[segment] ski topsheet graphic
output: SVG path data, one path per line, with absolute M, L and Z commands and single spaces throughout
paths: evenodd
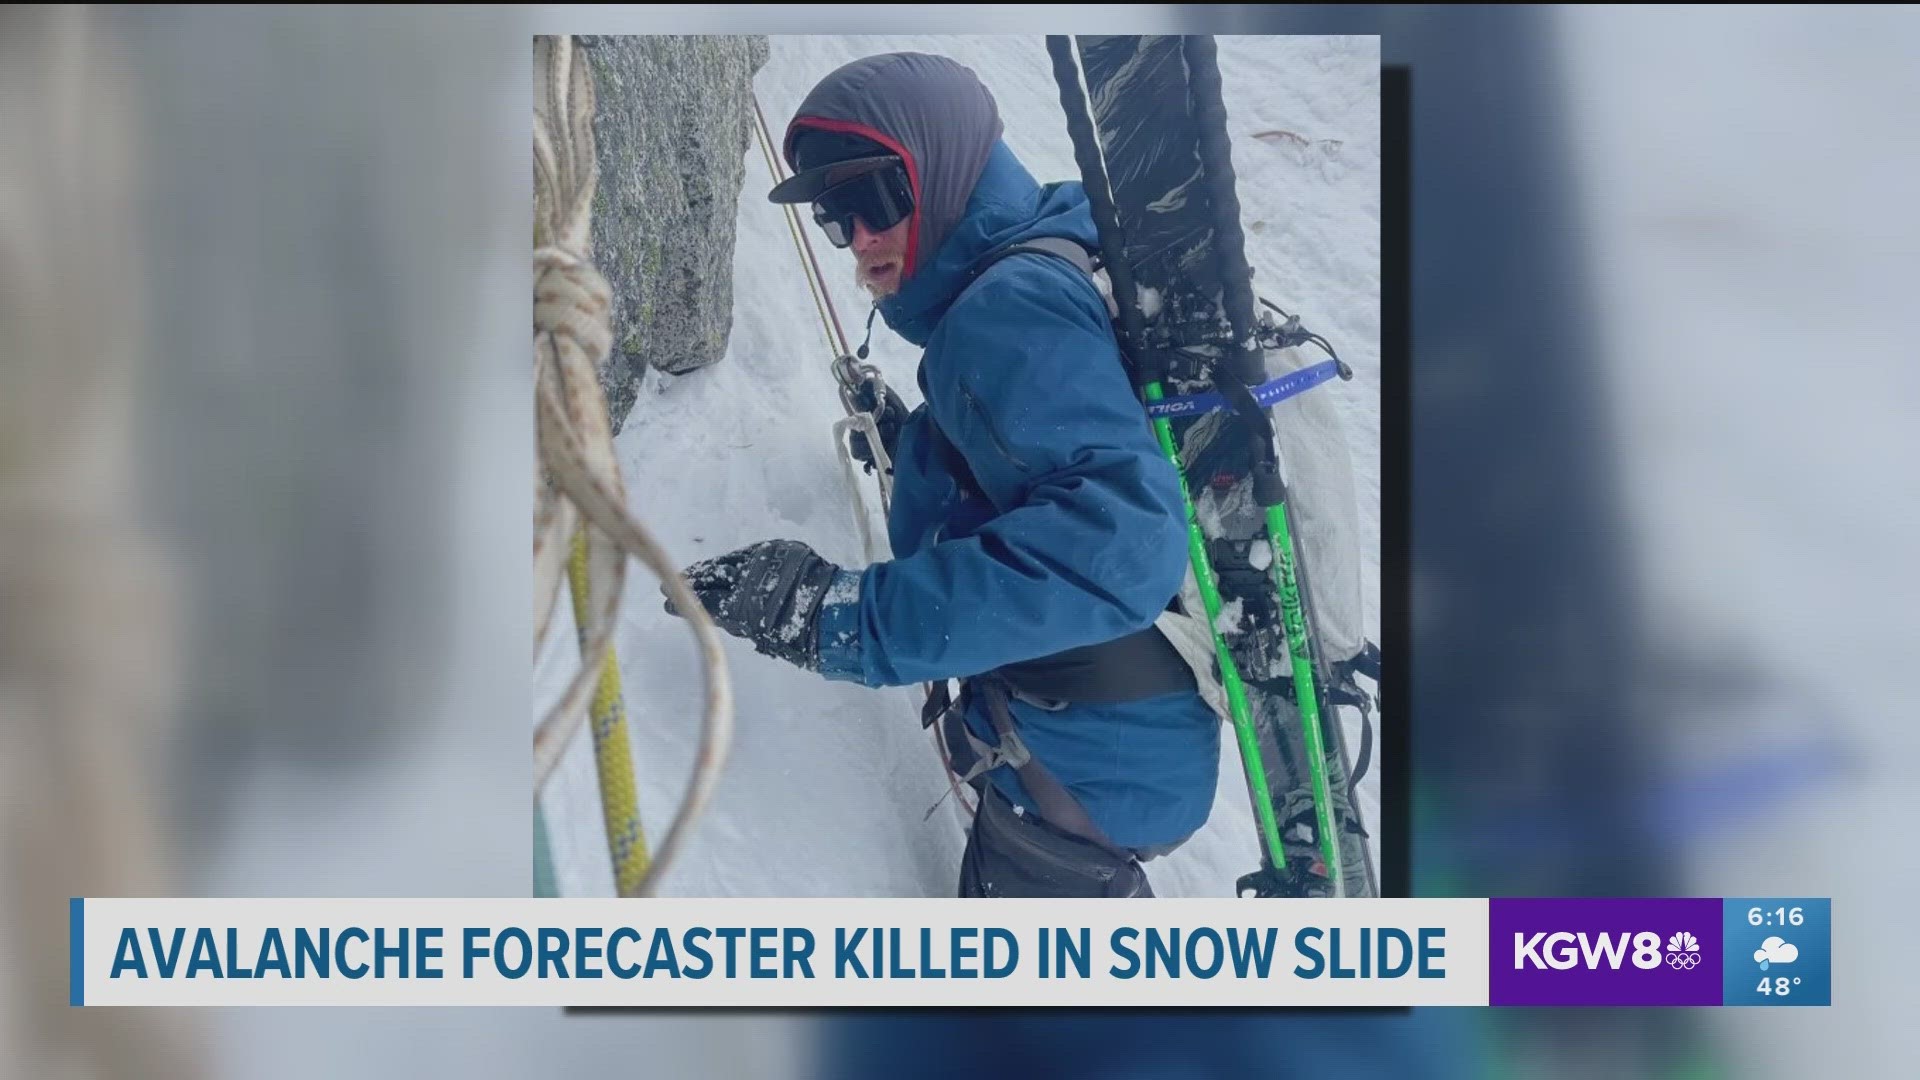
M 1122 344 L 1163 449 L 1182 472 L 1190 506 L 1190 551 L 1199 597 L 1214 636 L 1217 671 L 1241 753 L 1260 838 L 1261 868 L 1239 879 L 1240 892 L 1264 896 L 1378 896 L 1378 883 L 1352 787 L 1371 750 L 1364 739 L 1358 766 L 1350 765 L 1340 708 L 1359 709 L 1364 732 L 1376 704 L 1354 677 L 1378 678 L 1378 651 L 1365 639 L 1357 503 L 1339 412 L 1315 386 L 1349 374 L 1328 343 L 1255 293 L 1245 255 L 1212 39 L 1174 36 L 1098 36 L 1047 40 L 1075 151 L 1100 231 L 1103 267 L 1113 292 Z M 1310 342 L 1326 352 L 1324 359 L 1301 349 Z

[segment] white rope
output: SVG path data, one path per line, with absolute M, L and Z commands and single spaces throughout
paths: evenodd
M 860 534 L 864 557 L 868 564 L 882 561 L 883 557 L 875 542 L 870 522 L 870 511 L 855 469 L 848 434 L 856 429 L 863 433 L 874 456 L 881 494 L 883 520 L 890 516 L 891 474 L 892 463 L 882 444 L 874 414 L 870 412 L 853 412 L 833 426 L 833 437 L 845 479 L 853 497 L 855 521 Z
M 535 475 L 535 656 L 545 640 L 571 538 L 582 518 L 588 526 L 591 603 L 581 634 L 581 669 L 535 731 L 535 793 L 541 790 L 584 720 L 589 699 L 609 652 L 625 582 L 625 560 L 630 554 L 656 573 L 699 644 L 706 695 L 701 738 L 689 786 L 637 893 L 650 896 L 715 787 L 732 735 L 732 700 L 720 638 L 709 616 L 661 546 L 630 512 L 612 445 L 608 407 L 598 381 L 598 367 L 611 348 L 610 291 L 590 262 L 591 205 L 598 177 L 592 126 L 595 95 L 588 64 L 578 63 L 571 37 L 535 38 L 534 180 L 535 218 L 534 351 L 538 463 L 545 476 Z

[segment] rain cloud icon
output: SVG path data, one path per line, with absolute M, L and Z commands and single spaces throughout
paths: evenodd
M 1786 964 L 1794 963 L 1798 956 L 1798 950 L 1796 946 L 1777 936 L 1770 936 L 1763 941 L 1760 948 L 1752 955 L 1762 971 L 1768 970 L 1773 963 Z

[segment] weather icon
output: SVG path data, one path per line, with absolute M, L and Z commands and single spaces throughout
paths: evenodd
M 1798 948 L 1777 935 L 1765 939 L 1752 956 L 1762 971 L 1768 970 L 1772 964 L 1791 964 L 1798 958 Z

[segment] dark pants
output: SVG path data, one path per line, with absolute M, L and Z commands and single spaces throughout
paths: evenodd
M 1122 859 L 1102 847 L 1062 831 L 1038 819 L 1032 812 L 1018 813 L 1008 799 L 989 784 L 982 784 L 979 806 L 961 864 L 958 894 L 960 898 L 1121 897 L 1149 897 L 1153 895 L 1143 867 L 1136 858 Z

